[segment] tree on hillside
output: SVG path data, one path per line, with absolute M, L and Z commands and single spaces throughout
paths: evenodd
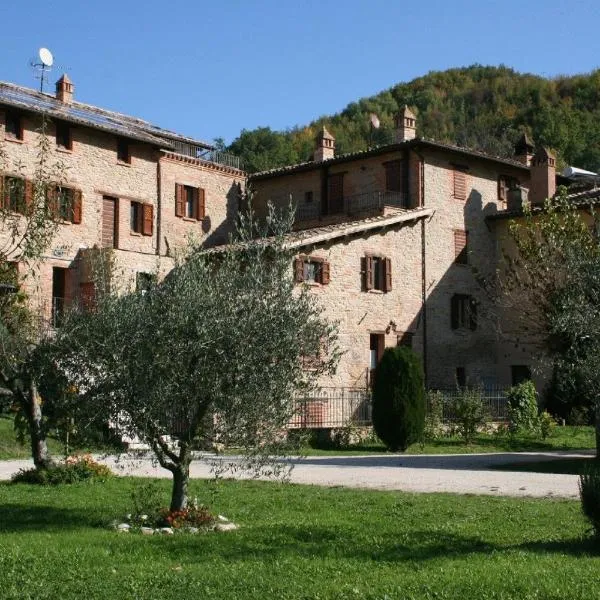
M 523 218 L 512 222 L 509 227 L 509 240 L 513 243 L 508 246 L 496 285 L 496 302 L 507 325 L 504 334 L 520 342 L 537 342 L 540 358 L 547 358 L 563 375 L 577 380 L 581 389 L 593 400 L 596 417 L 597 447 L 600 454 L 600 422 L 598 411 L 600 404 L 600 247 L 592 226 L 591 231 L 583 217 L 582 206 L 570 204 L 563 188 L 555 198 L 546 201 L 542 210 L 533 211 L 526 205 Z M 588 207 L 593 219 L 594 213 L 593 207 Z
M 291 417 L 293 394 L 310 390 L 320 375 L 333 371 L 338 359 L 336 328 L 325 321 L 321 309 L 307 289 L 295 287 L 291 275 L 292 256 L 285 248 L 284 228 L 272 214 L 269 224 L 273 235 L 267 240 L 264 234 L 255 239 L 252 218 L 244 219 L 237 241 L 218 252 L 204 252 L 196 249 L 163 280 L 145 291 L 116 296 L 110 293 L 99 297 L 94 311 L 72 313 L 58 332 L 56 341 L 50 349 L 55 361 L 78 389 L 80 410 L 103 422 L 118 423 L 122 431 L 149 444 L 161 465 L 173 474 L 171 509 L 176 510 L 186 507 L 191 451 L 195 447 L 218 443 L 242 449 L 258 466 L 278 451 L 282 430 Z M 302 356 L 319 357 L 310 370 L 303 369 Z
M 18 162 L 11 162 L 4 148 L 0 146 L 0 285 L 0 377 L 0 384 L 4 389 L 10 402 L 16 404 L 31 440 L 32 457 L 37 468 L 46 465 L 50 460 L 46 442 L 46 425 L 43 418 L 36 371 L 36 347 L 44 333 L 39 317 L 32 309 L 25 293 L 19 288 L 23 282 L 20 270 L 26 271 L 29 278 L 35 280 L 38 262 L 50 243 L 56 231 L 57 221 L 50 198 L 57 192 L 57 186 L 63 181 L 65 170 L 62 162 L 51 159 L 50 141 L 46 133 L 47 121 L 42 117 L 38 134 L 36 163 L 33 178 L 26 177 L 24 165 Z

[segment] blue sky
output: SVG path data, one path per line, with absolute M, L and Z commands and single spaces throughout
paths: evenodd
M 73 81 L 77 100 L 145 118 L 161 126 L 208 141 L 221 135 L 228 143 L 243 130 L 263 126 L 284 129 L 342 109 L 350 102 L 432 71 L 473 64 L 504 64 L 519 70 L 548 76 L 587 72 L 600 66 L 600 3 L 596 0 L 507 0 L 503 1 L 433 0 L 412 2 L 393 0 L 148 0 L 135 2 L 126 0 L 0 0 L 0 79 L 31 87 L 38 85 L 28 64 L 41 45 L 52 49 L 57 67 L 51 75 L 50 91 L 64 68 Z

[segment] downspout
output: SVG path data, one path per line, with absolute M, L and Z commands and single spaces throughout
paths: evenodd
M 158 150 L 157 171 L 157 219 L 156 230 L 157 234 L 156 253 L 157 257 L 161 255 L 161 222 L 162 218 L 161 203 L 161 159 L 162 155 L 160 149 Z

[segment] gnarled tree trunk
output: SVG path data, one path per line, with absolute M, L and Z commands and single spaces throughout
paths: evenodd
M 34 382 L 30 382 L 27 389 L 23 390 L 20 395 L 21 405 L 26 415 L 31 442 L 32 457 L 36 468 L 44 468 L 50 465 L 52 461 L 48 448 L 41 404 L 41 398 Z

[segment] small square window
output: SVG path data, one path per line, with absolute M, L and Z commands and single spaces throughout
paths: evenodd
M 388 292 L 392 290 L 391 259 L 380 256 L 371 256 L 369 255 L 363 258 L 364 264 L 364 289 L 368 291 L 371 290 L 378 290 L 384 292 Z
M 8 176 L 4 178 L 3 199 L 3 206 L 7 211 L 23 214 L 25 213 L 26 203 L 25 193 L 26 183 L 22 178 Z
M 10 139 L 14 139 L 23 140 L 23 134 L 22 121 L 21 117 L 18 113 L 11 111 L 7 111 L 5 114 L 5 137 Z
M 140 292 L 144 294 L 151 288 L 154 280 L 154 276 L 150 273 L 142 272 L 136 272 L 136 291 Z
M 192 219 L 196 218 L 197 201 L 198 193 L 197 188 L 189 186 L 184 186 L 185 194 L 185 217 Z
M 299 257 L 294 260 L 295 278 L 296 283 L 317 283 L 323 285 L 329 284 L 330 279 L 330 266 L 328 262 L 321 258 L 309 257 Z
M 455 330 L 460 329 L 468 329 L 475 330 L 477 327 L 477 308 L 475 300 L 472 296 L 464 294 L 455 294 L 451 300 L 451 328 Z
M 143 209 L 142 204 L 138 202 L 132 201 L 130 205 L 130 227 L 132 232 L 141 234 L 143 227 Z
M 117 139 L 117 161 L 124 163 L 131 163 L 131 159 L 129 143 L 126 139 Z
M 69 188 L 59 188 L 57 192 L 56 201 L 55 216 L 59 219 L 65 221 L 72 221 L 74 201 L 74 191 Z
M 72 150 L 72 144 L 71 127 L 67 123 L 61 122 L 56 122 L 56 144 L 58 148 L 68 150 Z

